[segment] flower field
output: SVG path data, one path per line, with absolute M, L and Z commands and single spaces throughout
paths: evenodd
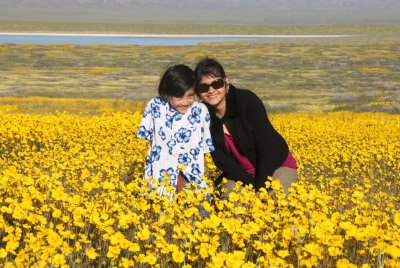
M 286 198 L 277 182 L 271 182 L 275 195 L 262 192 L 258 198 L 249 187 L 238 193 L 231 193 L 228 201 L 221 201 L 215 196 L 211 204 L 204 201 L 205 192 L 196 192 L 186 189 L 171 201 L 149 192 L 142 179 L 148 144 L 136 138 L 135 133 L 141 118 L 141 113 L 116 112 L 91 115 L 59 113 L 30 114 L 8 106 L 0 109 L 0 266 L 7 267 L 400 267 L 400 115 L 379 113 L 355 113 L 349 112 L 278 114 L 270 116 L 273 124 L 286 139 L 299 164 L 300 179 Z M 207 162 L 207 177 L 212 178 L 217 172 L 209 156 Z M 209 212 L 208 218 L 199 215 L 199 206 Z

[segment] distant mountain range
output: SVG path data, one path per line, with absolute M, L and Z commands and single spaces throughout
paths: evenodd
M 0 0 L 0 19 L 23 19 L 46 20 L 79 21 L 126 22 L 151 22 L 158 23 L 162 22 L 193 23 L 358 23 L 368 22 L 383 23 L 400 23 L 400 0 Z

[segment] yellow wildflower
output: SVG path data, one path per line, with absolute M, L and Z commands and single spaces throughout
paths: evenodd
M 179 251 L 174 251 L 172 254 L 172 258 L 174 262 L 178 263 L 182 263 L 184 261 L 185 255 L 184 253 L 178 250 Z
M 96 259 L 99 255 L 94 248 L 90 247 L 92 248 L 88 248 L 86 251 L 86 255 L 87 255 L 89 259 Z

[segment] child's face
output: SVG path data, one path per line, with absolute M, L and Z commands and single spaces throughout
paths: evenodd
M 179 112 L 179 113 L 184 114 L 190 109 L 193 104 L 195 100 L 195 93 L 194 88 L 189 88 L 182 97 L 169 97 L 168 99 L 171 106 Z

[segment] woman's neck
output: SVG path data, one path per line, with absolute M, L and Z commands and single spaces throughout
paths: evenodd
M 221 103 L 215 108 L 215 112 L 217 116 L 217 117 L 221 118 L 225 115 L 226 109 L 226 103 L 225 101 Z

